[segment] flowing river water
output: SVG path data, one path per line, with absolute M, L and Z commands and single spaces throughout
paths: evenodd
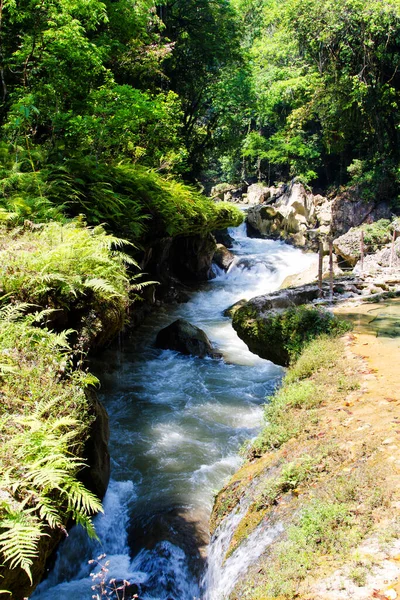
M 96 594 L 90 574 L 96 567 L 87 562 L 104 553 L 106 564 L 105 579 L 127 580 L 136 585 L 140 600 L 222 600 L 221 590 L 234 581 L 235 573 L 223 573 L 212 564 L 207 565 L 208 522 L 215 494 L 240 464 L 239 448 L 244 441 L 255 436 L 262 424 L 262 407 L 266 396 L 274 390 L 282 375 L 281 368 L 252 354 L 237 336 L 223 311 L 237 301 L 276 290 L 286 276 L 302 271 L 310 265 L 312 257 L 282 242 L 248 238 L 244 225 L 229 232 L 234 238 L 235 261 L 227 273 L 218 270 L 216 278 L 192 294 L 188 303 L 161 309 L 150 317 L 123 347 L 107 351 L 91 366 L 101 380 L 100 397 L 109 414 L 111 434 L 110 445 L 112 468 L 111 480 L 104 502 L 104 514 L 95 518 L 99 542 L 89 540 L 79 527 L 75 527 L 60 547 L 54 567 L 30 600 L 86 600 Z M 201 359 L 154 348 L 155 333 L 178 318 L 184 318 L 204 329 L 215 346 L 223 355 L 223 359 Z M 209 553 L 210 561 L 218 561 L 218 543 Z

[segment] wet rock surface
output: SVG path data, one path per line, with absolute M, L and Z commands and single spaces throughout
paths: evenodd
M 220 356 L 213 348 L 210 341 L 204 331 L 183 319 L 178 319 L 170 325 L 163 329 L 157 334 L 156 341 L 156 347 L 164 349 L 174 350 L 186 355 L 191 355 L 203 358 L 207 356 L 214 357 Z
M 225 271 L 227 271 L 236 258 L 223 244 L 217 244 L 217 248 L 213 258 L 213 262 L 218 266 Z
M 343 234 L 353 227 L 357 227 L 366 222 L 372 222 L 383 218 L 390 219 L 392 210 L 389 204 L 378 200 L 368 201 L 359 198 L 356 193 L 352 194 L 350 191 L 335 198 L 332 203 L 332 221 L 331 228 L 335 237 Z

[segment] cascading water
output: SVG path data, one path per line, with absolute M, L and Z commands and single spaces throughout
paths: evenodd
M 94 519 L 100 541 L 89 541 L 79 528 L 74 528 L 60 548 L 54 569 L 32 596 L 31 600 L 86 600 L 94 594 L 88 561 L 104 553 L 108 562 L 106 579 L 129 580 L 142 600 L 191 600 L 199 598 L 217 599 L 228 572 L 231 583 L 239 568 L 232 559 L 226 568 L 219 564 L 213 547 L 210 553 L 210 564 L 201 587 L 199 582 L 204 571 L 208 524 L 214 494 L 241 462 L 237 452 L 243 441 L 256 435 L 262 421 L 262 406 L 265 396 L 272 392 L 281 376 L 282 369 L 252 354 L 234 332 L 229 318 L 223 316 L 223 311 L 239 300 L 276 290 L 286 276 L 307 268 L 313 258 L 281 242 L 246 238 L 245 227 L 230 231 L 235 240 L 235 261 L 226 274 L 216 269 L 216 278 L 193 294 L 187 304 L 162 309 L 142 326 L 134 341 L 126 348 L 106 352 L 93 366 L 102 381 L 101 398 L 110 416 L 112 469 L 112 479 L 104 503 L 105 512 Z M 153 345 L 156 332 L 180 316 L 201 327 L 224 356 L 224 360 L 194 358 L 156 349 Z M 257 547 L 265 547 L 269 534 L 261 540 L 253 540 Z

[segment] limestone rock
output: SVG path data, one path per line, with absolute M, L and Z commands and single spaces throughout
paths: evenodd
M 90 426 L 89 435 L 84 448 L 84 457 L 86 458 L 88 466 L 81 471 L 80 478 L 84 485 L 101 499 L 105 496 L 110 478 L 110 456 L 108 448 L 109 436 L 109 418 L 106 410 L 99 400 L 94 390 L 90 387 L 86 392 L 90 405 L 90 415 L 93 419 Z
M 336 239 L 333 244 L 334 249 L 335 253 L 351 266 L 354 267 L 361 255 L 360 244 L 360 230 L 352 228 L 345 234 Z
M 156 344 L 157 348 L 174 350 L 186 355 L 191 355 L 203 358 L 207 356 L 215 357 L 219 355 L 213 349 L 210 341 L 204 331 L 183 319 L 179 319 L 174 322 L 159 332 L 156 339 Z
M 219 244 L 223 244 L 225 247 L 229 249 L 233 247 L 233 243 L 234 241 L 230 234 L 229 233 L 228 229 L 224 229 L 222 230 L 217 230 L 213 232 L 214 237 L 218 245 Z
M 186 283 L 207 281 L 213 277 L 212 268 L 212 261 L 216 247 L 215 237 L 209 234 L 204 236 L 199 235 L 171 238 L 163 238 L 156 241 L 152 246 L 147 248 L 145 255 L 141 264 L 141 268 L 150 274 L 163 284 L 165 283 L 169 285 L 171 278 L 175 278 L 181 282 Z
M 385 202 L 373 201 L 368 201 L 359 198 L 355 192 L 350 191 L 335 198 L 332 203 L 332 231 L 335 236 L 339 236 L 346 233 L 353 227 L 357 227 L 366 222 L 373 222 L 383 218 L 390 219 L 392 211 L 389 204 Z
M 398 275 L 397 281 L 400 281 L 400 236 L 396 241 L 394 247 L 393 256 L 392 253 L 392 244 L 388 244 L 383 248 L 375 253 L 365 256 L 363 266 L 363 274 L 369 274 L 378 273 L 384 269 L 387 270 L 391 266 L 393 273 Z M 361 266 L 359 261 L 355 267 L 354 272 L 357 274 L 361 273 Z M 390 277 L 389 272 L 388 275 Z
M 253 235 L 259 235 L 263 237 L 290 239 L 295 244 L 301 246 L 307 245 L 306 231 L 314 226 L 317 222 L 317 214 L 321 215 L 319 223 L 325 225 L 329 213 L 327 202 L 320 195 L 317 199 L 317 207 L 314 203 L 314 196 L 307 191 L 301 183 L 295 182 L 290 185 L 280 189 L 270 188 L 268 198 L 260 205 L 251 206 L 248 211 L 247 220 L 250 230 L 254 230 Z
M 317 223 L 318 227 L 326 227 L 330 228 L 332 217 L 332 202 L 331 202 L 322 196 L 318 195 L 313 197 L 313 201 L 315 209 L 315 216 Z
M 213 258 L 213 262 L 219 266 L 223 270 L 227 271 L 233 262 L 236 257 L 222 244 L 217 244 L 217 248 Z
M 261 203 L 267 200 L 271 197 L 271 190 L 265 185 L 261 183 L 256 183 L 249 186 L 247 191 L 246 202 L 250 205 L 256 205 Z

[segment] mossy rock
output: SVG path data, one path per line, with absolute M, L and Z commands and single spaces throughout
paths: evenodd
M 323 334 L 340 334 L 345 332 L 349 326 L 326 310 L 310 305 L 293 306 L 286 308 L 273 308 L 264 313 L 257 311 L 257 307 L 251 301 L 239 308 L 233 313 L 233 326 L 239 336 L 248 346 L 252 352 L 279 365 L 286 366 L 299 355 L 305 344 L 317 336 Z

